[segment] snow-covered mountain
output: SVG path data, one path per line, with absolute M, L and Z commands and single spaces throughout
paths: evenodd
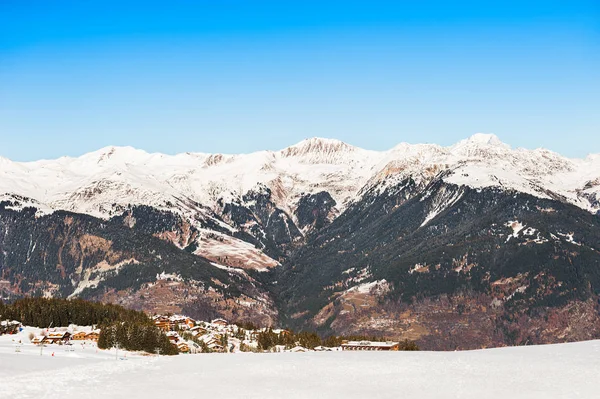
M 260 241 L 259 250 L 269 245 L 262 238 L 275 234 L 267 232 L 266 224 L 273 225 L 273 210 L 286 233 L 285 242 L 289 244 L 311 229 L 311 225 L 298 220 L 299 204 L 308 202 L 306 198 L 325 191 L 332 199 L 326 218 L 330 220 L 369 192 L 381 192 L 409 177 L 423 187 L 440 176 L 446 182 L 477 188 L 495 187 L 568 202 L 594 213 L 600 209 L 600 156 L 591 156 L 585 159 L 569 159 L 547 150 L 513 149 L 491 134 L 477 134 L 450 147 L 427 144 L 400 144 L 388 151 L 377 152 L 361 149 L 333 139 L 311 138 L 279 151 L 265 151 L 240 155 L 189 153 L 174 155 L 151 153 L 129 147 L 108 147 L 76 158 L 64 157 L 57 159 L 32 162 L 13 162 L 4 158 L 0 159 L 0 196 L 14 200 L 13 207 L 34 205 L 40 214 L 63 210 L 86 214 L 105 219 L 121 214 L 133 206 L 145 205 L 157 209 L 176 213 L 191 223 L 205 239 L 197 241 L 197 253 L 213 259 L 221 258 L 230 252 L 237 254 L 238 262 L 250 263 L 256 268 L 271 267 L 278 264 L 277 254 L 258 250 L 235 234 L 243 231 L 248 232 Z M 263 194 L 268 212 L 257 210 L 257 193 Z M 241 218 L 232 212 L 242 207 L 254 215 Z M 207 225 L 219 225 L 222 231 L 215 231 Z M 446 205 L 438 204 L 437 214 Z M 276 242 L 283 239 L 272 237 Z
M 107 218 L 131 204 L 152 206 L 182 212 L 197 211 L 199 205 L 218 212 L 220 203 L 241 200 L 244 194 L 263 185 L 271 189 L 277 206 L 291 213 L 302 195 L 328 191 L 334 199 L 340 212 L 363 192 L 366 186 L 388 186 L 408 176 L 426 181 L 443 172 L 445 181 L 472 187 L 497 187 L 519 191 L 542 197 L 560 198 L 593 212 L 598 210 L 597 196 L 600 192 L 600 155 L 592 155 L 585 159 L 570 159 L 548 150 L 513 149 L 491 134 L 477 134 L 450 147 L 402 143 L 388 151 L 379 152 L 360 149 L 337 140 L 313 138 L 276 152 L 268 151 L 239 155 L 188 153 L 173 155 L 146 152 L 129 147 L 109 147 L 75 158 L 66 157 L 32 162 L 13 162 L 5 158 L 0 159 L 0 193 L 24 196 L 45 205 L 47 210 L 62 209 Z
M 513 149 L 490 134 L 478 134 L 450 146 L 404 143 L 382 152 L 360 149 L 337 140 L 313 138 L 284 149 L 239 155 L 188 153 L 175 155 L 151 154 L 128 147 L 110 147 L 78 157 L 22 163 L 0 158 L 0 294 L 12 298 L 25 295 L 80 296 L 152 311 L 169 311 L 266 323 L 278 320 L 296 328 L 314 328 L 348 335 L 368 333 L 419 340 L 423 347 L 445 349 L 599 338 L 600 260 L 600 154 L 573 160 L 547 150 Z M 469 327 L 457 335 L 456 325 Z

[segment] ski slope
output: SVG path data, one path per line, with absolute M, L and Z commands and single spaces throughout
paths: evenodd
M 143 398 L 148 399 L 169 397 L 254 398 L 478 398 L 597 398 L 600 391 L 600 341 L 529 347 L 507 348 L 466 352 L 313 352 L 306 353 L 181 355 L 174 357 L 147 357 L 131 354 L 116 361 L 114 352 L 79 349 L 72 353 L 56 350 L 53 358 L 48 347 L 41 357 L 38 348 L 24 344 L 22 352 L 17 353 L 7 337 L 0 337 L 0 398 L 78 398 Z

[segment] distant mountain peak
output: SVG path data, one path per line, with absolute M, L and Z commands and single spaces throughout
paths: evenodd
M 511 149 L 511 146 L 501 141 L 498 136 L 494 134 L 486 133 L 476 133 L 468 138 L 460 141 L 452 147 L 454 148 L 467 147 L 492 147 L 504 149 Z
M 151 155 L 145 151 L 129 146 L 107 146 L 96 151 L 85 154 L 78 158 L 81 160 L 86 160 L 95 161 L 97 164 L 102 165 L 108 163 L 140 163 Z
M 467 142 L 472 143 L 491 145 L 507 145 L 501 141 L 495 134 L 487 133 L 477 133 L 466 139 Z
M 330 193 L 340 211 L 373 187 L 382 190 L 408 178 L 424 184 L 445 171 L 445 181 L 471 187 L 500 187 L 543 197 L 560 196 L 565 201 L 593 211 L 600 209 L 600 186 L 587 184 L 600 178 L 600 155 L 572 160 L 546 150 L 513 149 L 493 134 L 478 133 L 449 147 L 443 147 L 436 144 L 414 144 L 402 143 L 387 151 L 373 151 L 355 147 L 337 139 L 312 137 L 279 151 L 261 151 L 248 154 L 215 154 L 201 153 L 170 155 L 151 153 L 131 147 L 109 146 L 76 158 L 67 157 L 33 162 L 14 162 L 0 157 L 0 193 L 14 193 L 35 199 L 56 209 L 64 209 L 108 217 L 115 207 L 136 204 L 160 207 L 176 198 L 189 200 L 216 209 L 218 200 L 232 195 L 240 197 L 260 183 L 271 188 L 278 207 L 291 210 L 302 195 L 326 191 Z
M 355 151 L 356 148 L 346 143 L 336 139 L 330 139 L 314 137 L 302 141 L 281 151 L 281 155 L 284 157 L 296 157 L 309 156 L 315 161 L 319 162 L 319 158 L 326 163 L 342 153 L 347 153 Z

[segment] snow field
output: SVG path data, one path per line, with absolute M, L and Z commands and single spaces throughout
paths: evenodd
M 49 350 L 39 357 L 39 348 L 26 346 L 20 354 L 15 351 L 5 337 L 0 337 L 0 398 L 91 398 L 162 398 L 166 397 L 273 398 L 542 398 L 597 398 L 600 390 L 600 341 L 541 346 L 496 349 L 465 352 L 327 352 L 256 354 L 247 353 L 229 354 L 182 355 L 174 357 L 147 357 L 131 354 L 124 360 L 115 360 L 113 352 L 77 351 L 72 354 L 60 353 L 51 358 Z

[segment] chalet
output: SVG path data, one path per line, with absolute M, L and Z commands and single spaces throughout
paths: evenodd
M 153 317 L 154 324 L 160 329 L 165 332 L 173 331 L 178 330 L 187 330 L 193 328 L 196 324 L 194 320 L 188 317 L 180 315 L 173 315 L 169 316 L 161 315 L 157 315 Z
M 202 337 L 201 338 L 201 339 L 211 351 L 219 352 L 223 352 L 224 348 L 221 344 L 221 337 L 214 335 L 210 334 L 212 335 L 206 335 Z
M 4 321 L 0 321 L 0 335 L 5 334 L 14 334 L 18 333 L 22 325 L 19 321 L 14 321 L 6 320 Z
M 182 330 L 186 330 L 190 329 L 195 326 L 195 321 L 189 317 L 177 315 L 176 315 L 169 317 L 170 325 L 171 329 L 174 330 L 178 329 Z
M 71 337 L 71 334 L 67 331 L 62 331 L 60 332 L 50 332 L 46 337 L 46 339 L 47 343 L 54 344 L 63 344 L 69 341 Z
M 218 318 L 211 321 L 211 324 L 219 326 L 224 327 L 228 326 L 228 321 L 222 318 Z
M 96 342 L 98 342 L 100 334 L 100 330 L 94 330 L 86 334 L 85 339 L 86 340 Z
M 341 347 L 343 351 L 347 351 L 351 350 L 358 351 L 399 351 L 399 342 L 390 342 L 362 341 L 343 341 Z
M 190 348 L 188 344 L 184 342 L 180 342 L 182 343 L 177 344 L 177 349 L 178 349 L 180 353 L 188 353 L 190 352 Z
M 216 352 L 222 352 L 224 351 L 224 347 L 219 343 L 215 342 L 210 342 L 212 343 L 207 344 L 207 346 L 211 351 Z
M 81 341 L 86 339 L 87 332 L 81 331 L 74 334 L 73 335 L 71 339 L 77 341 Z
M 42 345 L 46 343 L 46 337 L 44 336 L 35 336 L 31 341 L 32 344 L 37 345 Z
M 190 333 L 194 336 L 203 335 L 207 333 L 208 331 L 207 329 L 201 326 L 195 326 L 190 329 Z
M 177 332 L 173 331 L 170 331 L 167 333 L 166 334 L 168 338 L 172 344 L 177 344 L 180 340 L 179 334 Z
M 165 316 L 156 316 L 152 319 L 154 319 L 154 324 L 161 330 L 166 332 L 171 331 L 171 322 L 169 318 Z

